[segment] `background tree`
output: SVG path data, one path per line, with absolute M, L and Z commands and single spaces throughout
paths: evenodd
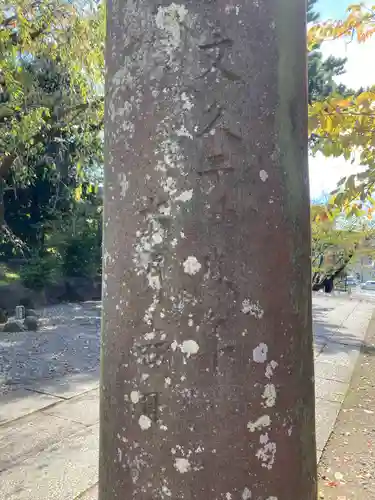
M 365 90 L 360 90 L 344 97 L 337 95 L 330 96 L 313 102 L 309 109 L 310 121 L 310 134 L 317 139 L 314 144 L 314 151 L 320 151 L 326 156 L 342 156 L 347 161 L 357 162 L 363 166 L 364 172 L 343 178 L 334 192 L 327 211 L 334 216 L 338 211 L 343 209 L 347 214 L 359 216 L 365 212 L 372 218 L 372 208 L 374 204 L 373 194 L 375 182 L 375 141 L 374 137 L 375 121 L 375 86 Z M 350 40 L 356 39 L 358 43 L 364 43 L 375 31 L 375 9 L 366 7 L 362 5 L 350 5 L 347 16 L 343 21 L 329 21 L 313 25 L 308 31 L 308 46 L 311 50 L 317 45 L 327 40 L 342 38 Z
M 10 7 L 4 3 L 0 4 L 0 48 L 2 56 L 0 63 L 0 226 L 1 230 L 0 259 L 8 262 L 11 257 L 22 257 L 27 259 L 28 264 L 20 269 L 21 279 L 30 287 L 42 287 L 53 276 L 91 276 L 100 273 L 101 228 L 101 198 L 98 194 L 98 186 L 101 182 L 103 157 L 103 54 L 105 27 L 105 10 L 101 5 L 73 4 L 58 0 L 18 0 Z
M 330 95 L 335 91 L 345 95 L 348 91 L 345 87 L 336 85 L 333 77 L 343 74 L 345 71 L 346 58 L 336 58 L 331 56 L 326 59 L 323 58 L 323 54 L 320 50 L 320 44 L 316 42 L 311 48 L 308 59 L 308 81 L 309 97 L 310 103 L 321 99 Z M 308 23 L 315 23 L 319 21 L 320 15 L 316 10 L 316 6 L 317 0 L 309 0 L 308 4 L 307 19 Z
M 104 20 L 104 9 L 100 6 L 94 9 L 74 7 L 68 3 L 57 0 L 44 1 L 18 0 L 10 8 L 4 4 L 0 7 L 0 47 L 2 58 L 0 65 L 1 91 L 0 114 L 0 224 L 3 230 L 3 238 L 12 234 L 11 242 L 23 241 L 25 226 L 19 235 L 11 227 L 21 222 L 8 219 L 17 204 L 18 194 L 22 200 L 28 192 L 30 211 L 25 213 L 34 228 L 51 217 L 53 210 L 64 209 L 83 178 L 89 173 L 98 169 L 102 162 L 102 141 L 99 135 L 103 126 L 103 99 L 102 95 Z M 42 199 L 43 208 L 37 206 Z
M 312 280 L 313 290 L 317 291 L 324 288 L 328 292 L 332 291 L 334 281 L 342 276 L 346 271 L 347 266 L 357 257 L 362 253 L 369 254 L 368 244 L 375 235 L 374 227 L 374 223 L 362 217 L 360 218 L 354 217 L 348 218 L 341 216 L 334 219 L 328 217 L 327 212 L 326 205 L 312 205 L 311 210 L 312 246 Z

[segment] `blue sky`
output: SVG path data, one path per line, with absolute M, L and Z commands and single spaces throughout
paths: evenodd
M 318 4 L 318 9 L 320 12 L 322 19 L 329 18 L 337 19 L 342 18 L 345 14 L 346 8 L 351 4 L 356 3 L 360 3 L 360 1 L 352 0 L 351 1 L 345 0 L 319 0 Z

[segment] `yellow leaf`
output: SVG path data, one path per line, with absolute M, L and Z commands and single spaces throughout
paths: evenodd
M 81 185 L 79 186 L 74 190 L 74 194 L 76 201 L 79 201 L 81 199 L 82 193 L 82 187 Z
M 362 105 L 367 102 L 371 101 L 375 101 L 375 93 L 371 92 L 363 92 L 356 98 L 357 104 Z

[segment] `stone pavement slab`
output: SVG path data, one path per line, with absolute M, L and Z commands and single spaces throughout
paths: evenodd
M 339 412 L 349 386 L 354 369 L 373 314 L 374 304 L 370 302 L 355 300 L 351 300 L 346 297 L 313 297 L 313 308 L 315 343 L 319 342 L 315 347 L 315 382 L 316 404 L 316 426 L 317 458 L 319 459 L 334 427 Z
M 337 365 L 332 363 L 326 362 L 319 362 L 319 356 L 315 362 L 315 374 L 321 378 L 327 380 L 331 380 L 343 383 L 348 387 L 351 377 L 351 373 L 347 366 Z
M 97 482 L 98 470 L 98 424 L 85 429 L 46 448 L 35 456 L 28 458 L 16 467 L 5 470 L 1 475 L 0 500 L 71 500 Z
M 322 378 L 319 376 L 315 376 L 315 391 L 316 397 L 329 401 L 342 403 L 344 399 L 345 395 L 347 391 L 347 384 L 343 383 L 333 380 L 329 380 Z
M 45 394 L 35 393 L 21 388 L 19 389 L 13 390 L 2 396 L 0 400 L 0 425 L 17 419 L 27 415 L 43 408 L 53 405 L 61 400 L 60 398 Z
M 316 442 L 317 450 L 323 450 L 328 440 L 331 433 L 341 407 L 342 402 L 336 402 L 328 401 L 317 397 L 316 402 Z
M 95 389 L 81 395 L 42 411 L 43 415 L 52 415 L 59 418 L 82 424 L 88 426 L 93 425 L 99 422 L 99 389 Z
M 73 397 L 78 396 L 83 393 L 99 388 L 99 369 L 93 371 L 77 374 L 70 375 L 63 377 L 45 381 L 37 381 L 31 384 L 27 384 L 26 388 L 33 391 L 37 391 L 41 393 L 47 394 L 64 399 L 69 399 Z
M 74 499 L 75 500 L 98 500 L 98 494 L 99 496 L 98 490 L 98 486 L 97 484 L 87 490 Z
M 65 438 L 85 429 L 85 425 L 54 416 L 48 415 L 38 412 L 4 426 L 0 426 L 0 473 L 8 468 L 15 467 L 27 458 L 36 456 L 45 449 L 61 441 Z

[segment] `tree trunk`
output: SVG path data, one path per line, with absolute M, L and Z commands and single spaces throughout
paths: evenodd
M 315 452 L 309 208 L 307 157 L 307 110 L 305 4 L 299 0 L 224 1 L 188 0 L 181 4 L 150 0 L 109 2 L 107 46 L 106 158 L 105 189 L 100 467 L 99 500 L 206 499 L 316 500 L 316 456 Z
M 344 270 L 350 262 L 356 251 L 359 245 L 355 245 L 354 249 L 348 253 L 348 254 L 344 259 L 342 263 L 336 269 L 332 271 L 328 274 L 319 275 L 319 273 L 315 273 L 313 277 L 312 284 L 312 291 L 318 291 L 324 289 L 326 293 L 332 293 L 334 286 L 334 281 Z

